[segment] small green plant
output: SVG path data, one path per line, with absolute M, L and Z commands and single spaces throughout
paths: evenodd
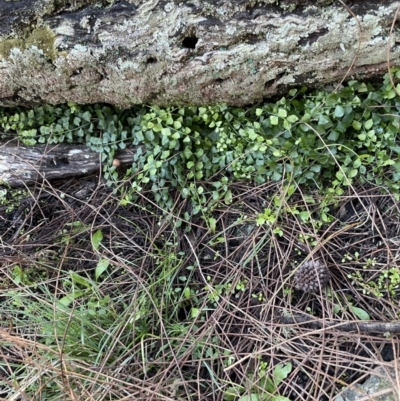
M 274 225 L 276 221 L 276 213 L 274 212 L 269 208 L 265 209 L 264 208 L 264 212 L 259 214 L 256 221 L 257 225 L 261 225 L 265 224 L 270 225 Z
M 381 271 L 378 277 L 372 280 L 369 278 L 364 278 L 365 271 L 361 273 L 359 271 L 349 274 L 348 277 L 352 279 L 354 284 L 358 285 L 363 294 L 372 294 L 377 297 L 382 297 L 387 294 L 394 298 L 399 297 L 400 279 L 400 269 L 397 267 L 393 267 Z M 374 266 L 375 262 L 371 259 L 369 259 L 364 267 L 365 270 L 370 266 Z
M 0 188 L 0 205 L 6 206 L 6 212 L 9 213 L 13 211 L 17 208 L 21 206 L 21 201 L 25 198 L 29 197 L 30 195 L 28 191 L 19 189 L 13 189 L 9 188 L 5 187 Z
M 261 292 L 257 293 L 259 294 L 252 294 L 252 298 L 253 298 L 257 300 L 260 302 L 266 302 L 266 298 L 264 294 Z
M 58 106 L 39 106 L 32 109 L 0 109 L 0 126 L 5 133 L 16 133 L 25 144 L 47 143 L 52 144 L 65 142 L 85 144 L 102 155 L 104 178 L 109 185 L 116 185 L 120 179 L 129 178 L 132 185 L 121 192 L 121 202 L 128 204 L 136 200 L 138 191 L 151 190 L 158 206 L 169 211 L 174 203 L 171 190 L 177 191 L 192 202 L 192 215 L 202 213 L 205 217 L 221 201 L 227 204 L 232 202 L 230 183 L 241 179 L 260 184 L 272 181 L 282 181 L 286 189 L 302 185 L 324 190 L 325 195 L 342 195 L 348 186 L 357 181 L 385 186 L 394 191 L 399 191 L 400 170 L 398 137 L 400 118 L 393 111 L 400 107 L 400 102 L 387 74 L 380 89 L 358 81 L 351 81 L 340 91 L 333 93 L 318 91 L 306 93 L 306 88 L 294 89 L 278 101 L 246 109 L 217 105 L 202 107 L 172 107 L 166 108 L 138 106 L 129 110 L 121 110 L 104 105 L 80 106 L 72 103 Z M 116 152 L 134 146 L 133 162 L 123 178 L 112 163 Z M 330 222 L 329 209 L 321 210 L 321 221 Z M 306 221 L 313 217 L 306 210 L 300 210 L 300 218 Z M 400 75 L 399 68 L 390 71 L 397 80 Z M 274 216 L 259 217 L 269 222 Z
M 215 285 L 211 285 L 211 277 L 207 275 L 207 281 L 209 282 L 204 289 L 208 294 L 208 298 L 212 305 L 216 307 L 220 299 L 221 295 L 227 296 L 232 293 L 236 295 L 240 292 L 244 292 L 247 286 L 247 280 L 238 280 L 234 288 L 231 282 L 220 283 Z
M 281 396 L 276 394 L 278 387 L 289 375 L 292 369 L 291 363 L 277 365 L 272 372 L 271 377 L 267 371 L 268 366 L 266 362 L 260 360 L 257 372 L 251 373 L 248 376 L 248 384 L 243 386 L 231 387 L 224 391 L 224 400 L 227 401 L 289 401 L 289 398 Z
M 306 246 L 310 245 L 308 246 L 314 247 L 316 246 L 318 241 L 317 240 L 314 236 L 306 234 L 300 233 L 299 236 L 299 242 L 303 244 Z
M 353 260 L 353 256 L 349 253 L 347 252 L 343 255 L 342 262 L 343 263 L 344 263 L 348 261 L 352 261 Z
M 37 360 L 48 366 L 56 364 L 58 359 L 57 352 L 63 352 L 64 357 L 69 361 L 71 372 L 78 371 L 84 372 L 85 361 L 96 355 L 98 359 L 112 363 L 112 358 L 117 358 L 119 352 L 114 344 L 115 329 L 110 330 L 114 323 L 120 321 L 122 315 L 116 312 L 115 306 L 109 295 L 102 295 L 96 283 L 86 277 L 72 272 L 61 281 L 65 294 L 61 297 L 56 297 L 41 277 L 35 276 L 29 271 L 25 273 L 17 265 L 14 269 L 13 280 L 16 287 L 4 292 L 3 312 L 10 316 L 18 327 L 23 327 L 26 335 L 33 334 L 38 345 L 32 349 Z M 18 365 L 16 360 L 14 376 L 17 381 L 25 386 L 25 394 L 35 394 L 40 388 L 40 384 L 37 378 L 37 365 L 24 364 Z M 55 394 L 59 391 L 57 375 L 54 376 L 50 368 L 45 375 L 47 383 L 47 391 Z M 115 351 L 112 356 L 107 353 L 113 346 Z M 86 376 L 91 377 L 91 373 L 86 371 Z M 58 348 L 62 343 L 62 350 Z

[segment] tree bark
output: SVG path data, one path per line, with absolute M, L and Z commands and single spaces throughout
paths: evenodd
M 213 104 L 219 102 L 240 106 L 260 102 L 265 98 L 285 93 L 289 88 L 301 85 L 312 87 L 337 84 L 343 79 L 368 79 L 386 72 L 389 62 L 395 64 L 400 62 L 399 24 L 395 24 L 400 1 L 363 0 L 347 2 L 327 0 L 217 0 L 213 1 L 203 0 L 97 0 L 15 0 L 0 2 L 0 104 L 4 106 L 27 105 L 46 103 L 56 104 L 70 101 L 82 104 L 105 102 L 125 108 L 144 103 L 163 105 L 180 104 Z

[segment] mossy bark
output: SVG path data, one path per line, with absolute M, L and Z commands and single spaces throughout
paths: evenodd
M 296 1 L 254 0 L 154 0 L 104 1 L 17 0 L 0 2 L 0 104 L 4 106 L 27 105 L 72 101 L 80 104 L 105 102 L 125 108 L 142 103 L 165 105 L 182 104 L 212 104 L 220 102 L 241 106 L 258 102 L 266 98 L 284 93 L 293 86 L 305 85 L 309 87 L 335 85 L 343 79 L 368 79 L 386 72 L 388 63 L 398 64 L 400 60 L 399 25 L 393 24 L 400 1 L 352 1 L 347 9 L 341 2 L 301 0 Z

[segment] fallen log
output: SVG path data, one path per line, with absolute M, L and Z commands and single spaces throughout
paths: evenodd
M 179 104 L 197 105 L 224 102 L 231 105 L 241 106 L 261 102 L 265 98 L 286 93 L 290 88 L 305 85 L 311 88 L 337 84 L 345 78 L 363 80 L 370 79 L 386 72 L 389 65 L 400 64 L 400 26 L 396 23 L 400 1 L 355 0 L 350 2 L 326 0 L 223 0 L 209 1 L 109 0 L 98 2 L 91 0 L 62 1 L 52 0 L 16 0 L 0 2 L 0 105 L 7 106 L 63 103 L 69 101 L 81 104 L 96 103 L 107 103 L 126 108 L 136 104 L 170 105 Z
M 8 185 L 12 187 L 24 185 L 36 182 L 44 179 L 49 180 L 85 175 L 93 172 L 100 171 L 102 165 L 101 160 L 101 155 L 97 152 L 92 151 L 89 147 L 82 145 L 61 144 L 53 145 L 38 145 L 31 147 L 17 144 L 15 141 L 0 144 L 0 183 Z M 115 159 L 115 165 L 122 166 L 126 166 L 132 163 L 133 155 L 132 150 L 125 149 L 118 152 Z

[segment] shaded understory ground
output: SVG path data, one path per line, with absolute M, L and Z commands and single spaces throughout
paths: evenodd
M 1 319 L 0 324 L 0 397 L 12 400 L 274 400 L 277 395 L 293 400 L 330 400 L 350 383 L 363 383 L 375 366 L 387 366 L 399 356 L 399 342 L 396 334 L 371 332 L 367 330 L 342 330 L 340 325 L 368 318 L 372 321 L 396 322 L 399 318 L 400 280 L 400 207 L 395 196 L 378 187 L 349 187 L 348 194 L 328 200 L 315 192 L 296 192 L 288 199 L 282 191 L 282 183 L 259 185 L 237 184 L 232 188 L 233 200 L 229 206 L 221 202 L 209 216 L 191 216 L 191 203 L 177 195 L 174 211 L 163 212 L 144 191 L 134 203 L 122 206 L 118 197 L 95 176 L 35 186 L 22 196 L 17 206 L 0 206 Z M 332 276 L 328 286 L 312 294 L 294 289 L 293 274 L 305 260 L 318 260 L 327 266 Z M 281 317 L 300 316 L 313 317 L 320 326 L 282 323 Z

